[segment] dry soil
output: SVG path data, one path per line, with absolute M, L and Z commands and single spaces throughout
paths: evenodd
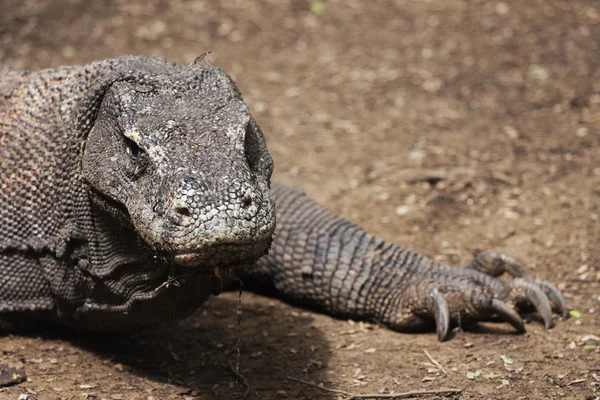
M 348 397 L 322 388 L 375 394 L 456 387 L 462 389 L 459 399 L 600 399 L 600 42 L 600 6 L 597 0 L 484 1 L 480 0 L 329 0 L 324 2 L 301 0 L 174 0 L 168 1 L 0 0 L 0 60 L 16 68 L 33 69 L 85 62 L 127 53 L 163 56 L 186 64 L 208 49 L 214 51 L 207 59 L 232 73 L 267 137 L 276 165 L 275 178 L 306 190 L 313 198 L 382 237 L 448 263 L 465 265 L 476 249 L 492 249 L 518 257 L 532 273 L 557 283 L 580 318 L 557 319 L 555 328 L 547 332 L 532 315 L 525 335 L 514 335 L 507 324 L 485 324 L 471 332 L 457 331 L 451 341 L 439 344 L 434 333 L 398 334 L 373 324 L 339 320 L 297 308 L 277 300 L 247 293 L 243 297 L 241 369 L 252 399 L 339 399 Z M 133 336 L 101 337 L 48 332 L 44 337 L 7 335 L 0 338 L 0 362 L 26 368 L 28 381 L 0 391 L 0 399 L 15 399 L 23 393 L 33 399 L 240 399 L 246 389 L 242 378 L 237 381 L 228 364 L 235 361 L 237 293 L 229 293 L 214 299 L 187 320 L 147 330 Z M 446 373 L 425 355 L 426 349 Z M 293 379 L 315 382 L 321 389 Z

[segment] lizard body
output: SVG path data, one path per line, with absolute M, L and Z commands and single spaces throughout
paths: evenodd
M 440 340 L 447 339 L 450 325 L 460 318 L 466 323 L 501 316 L 521 332 L 524 324 L 512 305 L 533 304 L 549 328 L 552 323 L 552 309 L 564 315 L 567 309 L 561 293 L 549 282 L 527 276 L 515 259 L 494 253 L 482 252 L 466 269 L 446 266 L 372 236 L 355 225 L 318 206 L 299 191 L 270 181 L 273 165 L 261 131 L 232 79 L 218 67 L 202 64 L 183 66 L 155 58 L 125 56 L 84 65 L 31 72 L 0 70 L 0 272 L 0 328 L 9 329 L 25 328 L 51 322 L 94 331 L 118 331 L 137 328 L 189 315 L 212 294 L 220 292 L 222 276 L 245 274 L 248 278 L 274 287 L 288 300 L 318 308 L 334 315 L 363 319 L 376 319 L 396 330 L 407 330 L 435 324 Z M 506 270 L 515 278 L 504 282 L 496 277 Z

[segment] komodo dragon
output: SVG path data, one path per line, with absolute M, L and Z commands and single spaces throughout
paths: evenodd
M 435 326 L 440 341 L 448 338 L 450 326 L 497 318 L 507 321 L 519 332 L 524 332 L 524 323 L 514 307 L 534 306 L 548 328 L 552 326 L 552 310 L 563 315 L 568 311 L 562 294 L 549 282 L 526 275 L 522 266 L 510 257 L 490 252 L 480 253 L 466 269 L 446 266 L 372 236 L 355 225 L 323 209 L 298 190 L 270 181 L 273 165 L 262 133 L 232 79 L 218 67 L 201 63 L 179 65 L 156 58 L 125 56 L 84 65 L 30 72 L 4 70 L 0 79 L 0 330 L 26 329 L 57 323 L 84 330 L 115 333 L 188 316 L 213 294 L 219 294 L 224 280 L 243 274 L 245 279 L 272 287 L 285 299 L 341 317 L 376 320 L 399 332 Z M 504 271 L 513 276 L 508 280 L 497 279 Z

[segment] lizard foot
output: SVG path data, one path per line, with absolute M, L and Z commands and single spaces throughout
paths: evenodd
M 501 319 L 513 326 L 518 333 L 525 332 L 524 322 L 515 308 L 533 307 L 541 317 L 547 330 L 552 327 L 552 310 L 565 317 L 569 312 L 564 298 L 558 289 L 550 282 L 528 276 L 522 265 L 512 258 L 497 253 L 485 252 L 479 254 L 467 268 L 460 268 L 438 265 L 430 269 L 424 278 L 410 285 L 387 308 L 393 311 L 385 318 L 392 328 L 402 331 L 421 329 L 434 321 L 439 341 L 447 340 L 452 324 L 472 325 L 480 321 Z M 506 271 L 512 277 L 507 280 L 501 280 L 497 277 Z

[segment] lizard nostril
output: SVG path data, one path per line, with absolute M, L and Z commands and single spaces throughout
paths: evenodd
M 248 193 L 244 195 L 243 199 L 243 203 L 242 203 L 244 207 L 247 207 L 251 205 L 252 203 L 252 197 Z
M 175 210 L 176 213 L 181 215 L 185 217 L 189 217 L 191 214 L 188 208 L 186 207 L 179 207 L 175 208 Z

